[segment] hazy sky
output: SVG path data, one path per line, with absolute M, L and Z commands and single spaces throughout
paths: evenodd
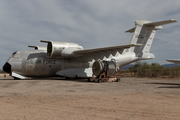
M 131 39 L 132 35 L 131 33 L 125 33 L 125 31 L 134 27 L 134 21 L 140 19 L 154 21 L 159 21 L 163 20 L 176 19 L 180 21 L 180 0 L 0 0 L 0 69 L 12 53 L 16 51 L 28 49 L 33 49 L 28 47 L 28 45 L 46 46 L 46 43 L 40 43 L 40 40 L 48 40 L 68 42 L 73 42 L 82 45 L 84 49 L 100 47 L 105 47 L 109 46 L 129 44 Z M 164 60 L 167 59 L 171 59 L 180 58 L 180 22 L 176 22 L 171 24 L 165 25 L 163 30 L 157 31 L 155 38 L 150 51 L 152 53 L 157 57 L 152 60 L 147 61 L 148 63 L 157 62 L 162 64 L 169 63 Z

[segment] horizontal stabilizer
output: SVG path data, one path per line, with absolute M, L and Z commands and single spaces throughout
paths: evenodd
M 142 25 L 147 26 L 154 26 L 156 30 L 161 29 L 163 29 L 161 25 L 169 24 L 170 23 L 177 22 L 177 20 L 175 19 L 170 19 L 172 20 L 168 20 L 156 22 L 146 21 L 149 23 L 144 23 L 140 22 L 139 25 L 144 26 Z M 133 28 L 126 31 L 124 32 L 128 32 L 133 33 L 134 32 L 136 27 Z M 144 20 L 139 20 L 142 21 Z
M 145 23 L 144 25 L 151 26 L 158 26 L 167 24 L 175 22 L 177 22 L 177 20 L 176 19 L 172 19 L 170 20 L 162 21 L 149 23 Z
M 128 32 L 133 33 L 135 31 L 135 27 L 131 29 L 124 32 Z
M 175 63 L 179 63 L 180 65 L 180 59 L 172 59 L 170 60 L 166 60 L 166 61 Z
M 154 54 L 150 53 L 144 53 L 143 51 L 142 57 L 139 59 L 143 60 L 154 59 L 155 58 Z

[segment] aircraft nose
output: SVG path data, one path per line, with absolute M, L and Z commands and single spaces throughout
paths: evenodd
M 8 73 L 11 73 L 11 65 L 7 62 L 6 62 L 3 67 L 3 70 Z

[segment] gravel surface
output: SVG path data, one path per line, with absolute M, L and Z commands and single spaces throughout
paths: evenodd
M 47 120 L 113 120 L 166 120 L 164 119 L 173 120 L 180 120 L 180 80 L 156 79 L 127 77 L 121 78 L 121 82 L 108 82 L 100 83 L 88 82 L 84 79 L 71 80 L 55 79 L 49 79 L 41 80 L 43 79 L 18 80 L 14 80 L 10 77 L 1 75 L 0 78 L 0 118 L 3 120 Z

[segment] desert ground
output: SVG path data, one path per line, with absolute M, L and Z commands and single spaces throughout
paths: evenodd
M 0 75 L 0 119 L 3 120 L 180 120 L 180 80 L 172 79 L 157 79 L 145 78 L 125 77 L 121 78 L 121 82 L 107 82 L 101 83 L 89 82 L 85 79 L 70 80 L 66 80 L 58 78 L 50 79 L 36 79 L 18 80 L 14 80 L 9 76 L 4 77 L 4 75 Z

